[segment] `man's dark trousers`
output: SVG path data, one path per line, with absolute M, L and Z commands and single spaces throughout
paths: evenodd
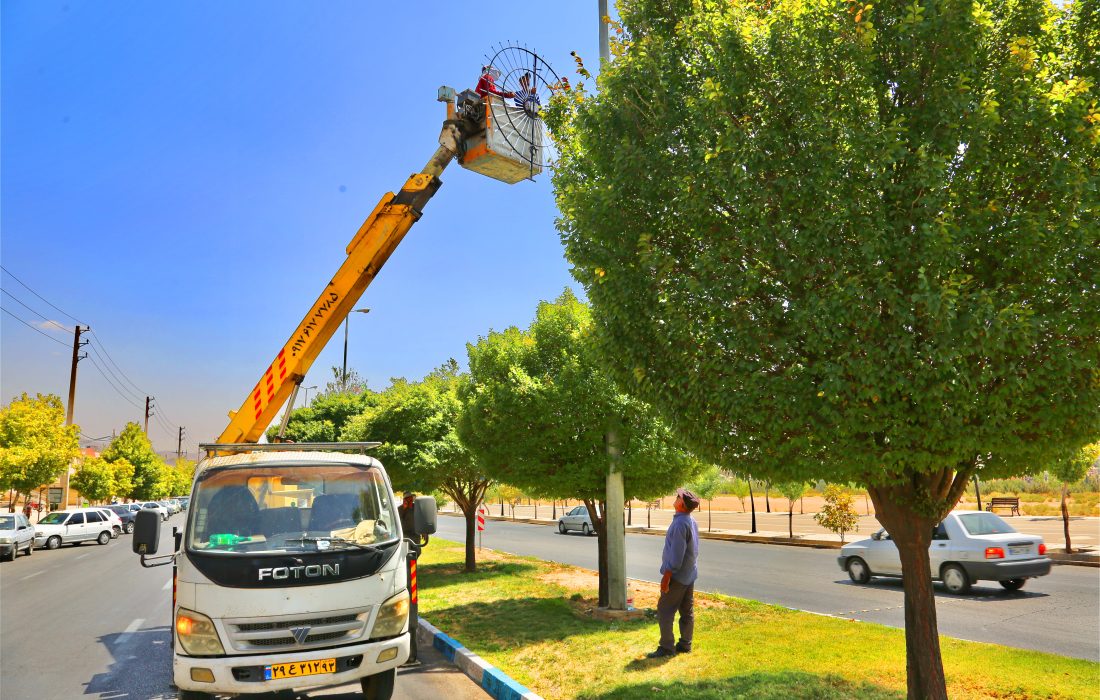
M 657 606 L 660 635 L 659 647 L 671 652 L 676 650 L 676 643 L 673 631 L 673 623 L 675 615 L 679 611 L 680 650 L 690 651 L 692 644 L 694 624 L 693 596 L 694 584 L 684 585 L 672 579 L 669 583 L 669 591 L 660 595 Z

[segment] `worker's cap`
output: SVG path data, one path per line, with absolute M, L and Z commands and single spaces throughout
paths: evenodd
M 403 497 L 403 499 L 406 499 L 415 498 L 416 495 L 415 492 L 404 492 Z
M 678 488 L 675 494 L 682 499 L 684 505 L 689 511 L 693 511 L 698 508 L 701 502 L 699 497 L 690 490 L 683 488 Z

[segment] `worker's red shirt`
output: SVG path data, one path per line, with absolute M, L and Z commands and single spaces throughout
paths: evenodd
M 490 74 L 486 73 L 481 76 L 475 89 L 479 96 L 484 97 L 490 93 L 505 97 L 509 96 L 503 91 L 496 86 L 494 77 Z

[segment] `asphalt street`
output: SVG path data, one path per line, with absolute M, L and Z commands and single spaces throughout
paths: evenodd
M 995 582 L 979 582 L 968 595 L 952 595 L 937 585 L 936 600 L 940 634 L 953 637 L 1100 661 L 1100 569 L 1072 566 L 1055 566 L 1050 575 L 1030 580 L 1020 592 L 1006 592 Z M 904 628 L 903 590 L 900 580 L 875 578 L 867 585 L 854 584 L 835 562 L 839 550 L 708 540 L 703 539 L 700 546 L 698 590 L 714 592 L 840 617 Z M 573 533 L 560 535 L 553 526 L 490 520 L 481 536 L 484 547 L 593 569 L 597 569 L 596 538 Z M 655 535 L 627 534 L 627 577 L 656 582 L 664 538 Z M 437 536 L 458 542 L 465 542 L 462 518 L 440 514 Z
M 35 550 L 32 556 L 0 563 L 0 627 L 0 700 L 10 700 L 88 697 L 115 700 L 167 700 L 178 697 L 171 685 L 171 566 L 144 569 L 131 551 L 130 536 L 124 535 L 104 546 L 93 543 L 51 551 Z M 432 649 L 420 645 L 421 666 L 400 669 L 394 698 L 405 700 L 471 700 L 489 697 L 484 691 Z M 299 695 L 251 696 L 258 698 L 325 698 L 331 700 L 362 698 L 358 684 L 325 688 Z M 176 515 L 162 530 L 161 552 L 171 552 L 171 526 L 183 524 L 183 515 Z

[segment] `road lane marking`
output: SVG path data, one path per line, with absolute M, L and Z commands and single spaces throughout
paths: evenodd
M 127 643 L 144 622 L 144 618 L 138 618 L 133 620 L 123 632 L 119 636 L 115 641 L 115 646 L 120 647 Z
M 20 581 L 24 581 L 28 579 L 41 574 L 45 572 L 41 571 L 42 570 L 35 572 L 21 578 Z
M 90 551 L 86 553 L 78 556 L 74 559 L 79 560 L 85 558 L 91 555 L 93 552 Z

